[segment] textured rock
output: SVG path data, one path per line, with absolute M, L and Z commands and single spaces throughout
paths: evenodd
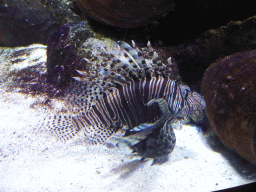
M 48 39 L 48 38 L 59 25 L 52 14 L 37 0 L 4 0 L 0 2 L 0 46 L 25 46 L 33 43 L 37 43 L 46 44 Z
M 222 142 L 228 147 L 234 150 L 243 157 L 252 163 L 256 164 L 256 93 L 256 67 L 255 69 L 256 61 L 256 50 L 247 51 L 239 53 L 226 57 L 208 68 L 204 75 L 202 83 L 202 93 L 207 104 L 206 109 L 206 113 L 213 128 L 214 128 Z
M 53 14 L 55 18 L 60 24 L 64 24 L 72 22 L 77 22 L 81 21 L 81 19 L 78 14 L 80 14 L 80 11 L 78 7 L 74 6 L 74 0 L 40 0 L 41 3 L 46 6 L 47 9 Z
M 79 47 L 82 46 L 83 42 L 90 37 L 95 36 L 87 27 L 87 22 L 78 22 L 76 23 L 69 23 L 61 26 L 55 31 L 51 37 L 48 42 L 47 49 L 47 63 L 48 81 L 54 84 L 59 85 L 65 83 L 70 79 L 75 69 L 74 66 L 79 64 L 80 60 L 82 59 L 77 52 Z
M 175 58 L 178 64 L 179 68 L 180 74 L 185 82 L 190 83 L 195 83 L 201 80 L 204 72 L 210 64 L 214 62 L 221 57 L 224 57 L 233 54 L 237 52 L 242 52 L 248 50 L 256 49 L 256 16 L 254 16 L 241 21 L 230 21 L 227 25 L 214 29 L 208 30 L 196 38 L 178 46 L 172 47 L 170 49 L 174 58 Z
M 151 23 L 155 21 L 160 17 L 164 16 L 168 12 L 174 9 L 174 4 L 172 0 L 160 0 L 156 1 L 146 0 L 139 0 L 141 1 L 133 0 L 126 1 L 120 0 L 103 0 L 105 1 L 97 0 L 75 0 L 85 15 L 89 16 L 89 17 L 101 22 L 107 24 L 123 28 L 130 28 L 139 27 Z

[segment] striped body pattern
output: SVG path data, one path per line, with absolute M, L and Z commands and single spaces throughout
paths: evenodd
M 51 133 L 61 140 L 65 141 L 73 137 L 78 133 L 83 132 L 88 143 L 93 144 L 104 144 L 110 136 L 120 130 L 125 132 L 124 136 L 121 140 L 127 144 L 144 159 L 147 158 L 154 158 L 154 163 L 161 163 L 166 161 L 167 156 L 174 148 L 176 139 L 171 125 L 173 118 L 191 118 L 195 121 L 200 121 L 203 116 L 203 111 L 205 107 L 205 103 L 202 97 L 198 93 L 191 91 L 189 87 L 171 79 L 171 74 L 172 58 L 167 59 L 166 65 L 161 60 L 148 42 L 148 48 L 151 58 L 146 59 L 142 51 L 133 43 L 133 47 L 124 42 L 118 42 L 119 51 L 119 55 L 112 55 L 105 63 L 94 63 L 85 58 L 85 60 L 88 64 L 88 71 L 78 71 L 79 76 L 74 78 L 68 87 L 66 97 L 71 111 L 70 115 L 56 115 L 50 116 L 46 122 L 46 126 Z M 133 138 L 133 142 L 125 138 Z

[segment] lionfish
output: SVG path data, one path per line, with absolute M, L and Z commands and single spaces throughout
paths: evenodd
M 119 55 L 113 55 L 107 62 L 97 63 L 93 66 L 87 58 L 89 72 L 77 70 L 79 77 L 74 77 L 74 81 L 70 83 L 67 96 L 67 101 L 71 107 L 72 115 L 54 115 L 49 117 L 46 121 L 46 126 L 49 131 L 59 139 L 63 141 L 69 140 L 79 133 L 83 132 L 87 141 L 91 144 L 103 144 L 115 133 L 121 129 L 125 132 L 123 141 L 135 152 L 142 157 L 142 160 L 146 158 L 154 158 L 153 164 L 165 162 L 175 145 L 176 139 L 172 126 L 173 120 L 177 118 L 190 118 L 197 122 L 202 120 L 205 103 L 204 99 L 196 92 L 191 91 L 188 86 L 171 79 L 172 67 L 172 58 L 167 58 L 167 64 L 164 64 L 149 42 L 148 47 L 151 57 L 150 59 L 145 59 L 143 52 L 132 40 L 133 47 L 124 42 L 117 42 L 119 49 Z M 131 137 L 132 141 L 127 138 Z

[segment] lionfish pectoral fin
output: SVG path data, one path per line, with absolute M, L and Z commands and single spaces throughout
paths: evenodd
M 176 142 L 176 138 L 172 127 L 172 123 L 175 117 L 169 110 L 167 103 L 164 99 L 157 99 L 149 102 L 148 105 L 150 105 L 154 102 L 157 102 L 162 112 L 164 112 L 160 119 L 153 124 L 148 128 L 136 134 L 142 134 L 150 129 L 150 133 L 149 133 L 140 141 L 130 146 L 133 150 L 137 152 L 141 157 L 142 155 L 142 160 L 146 158 L 153 158 L 154 160 L 152 164 L 153 165 L 157 164 L 161 164 L 167 161 L 168 160 L 168 156 L 173 150 Z
M 156 129 L 162 127 L 165 122 L 169 119 L 174 118 L 174 117 L 171 113 L 168 108 L 168 103 L 163 99 L 158 99 L 156 100 L 152 100 L 147 104 L 149 105 L 154 104 L 152 103 L 156 102 L 158 103 L 163 115 L 157 121 L 153 123 L 145 123 L 131 129 L 127 131 L 126 136 L 124 137 L 127 141 L 128 139 L 132 145 L 135 145 L 145 139 Z
M 126 135 L 126 137 L 128 137 L 136 139 L 140 141 L 141 140 L 148 136 L 156 127 L 156 125 L 155 127 L 156 122 L 154 123 L 150 123 L 140 124 L 139 126 L 135 127 L 134 128 L 129 130 Z
M 133 146 L 141 142 L 151 134 L 157 127 L 159 123 L 159 120 L 154 123 L 148 123 L 142 124 L 138 126 L 133 128 L 134 129 L 127 130 L 128 135 L 127 135 L 122 138 L 118 138 L 114 137 L 110 139 L 115 141 L 115 146 L 121 146 L 121 144 L 123 144 L 133 149 L 133 153 L 137 152 L 135 148 Z
M 149 101 L 149 102 L 145 105 L 150 106 L 154 103 L 157 103 L 159 107 L 161 112 L 163 113 L 161 114 L 168 115 L 166 114 L 171 114 L 171 110 L 170 112 L 168 104 L 166 100 L 162 98 L 157 98 L 159 99 L 153 99 Z
M 171 123 L 174 118 L 172 117 L 166 121 L 163 127 L 160 131 L 160 133 L 157 139 L 156 144 L 157 142 L 154 154 L 154 159 L 152 164 L 150 165 L 152 166 L 157 164 L 161 164 L 165 163 L 169 159 L 168 155 L 172 152 L 176 143 L 176 137 L 172 127 Z
M 168 104 L 166 100 L 162 98 L 158 99 L 152 99 L 145 105 L 150 106 L 154 103 L 157 103 L 159 106 L 162 115 L 156 122 L 152 123 L 147 123 L 141 124 L 127 131 L 127 135 L 131 135 L 131 137 L 138 138 L 141 140 L 145 138 L 150 134 L 152 133 L 152 131 L 159 127 L 162 124 L 172 116 L 173 116 L 169 109 Z
M 149 129 L 155 124 L 153 123 L 143 123 L 145 124 L 140 124 L 140 125 L 129 130 L 129 131 L 136 132 L 142 131 L 148 129 Z
M 152 131 L 155 127 L 154 128 L 154 123 L 150 124 L 146 123 L 147 124 L 142 124 L 128 131 L 129 135 L 127 135 L 122 138 L 113 138 L 117 141 L 118 141 L 116 145 L 124 144 L 133 149 L 132 146 L 139 142 L 140 142 L 148 136 Z M 135 152 L 137 151 L 132 151 Z

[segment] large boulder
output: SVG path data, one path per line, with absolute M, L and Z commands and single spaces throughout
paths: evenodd
M 205 98 L 206 104 L 206 113 L 212 126 L 215 130 L 222 142 L 228 147 L 234 150 L 244 158 L 256 165 L 256 50 L 249 51 L 241 52 L 228 56 L 217 62 L 208 68 L 204 75 L 202 83 L 202 94 Z

